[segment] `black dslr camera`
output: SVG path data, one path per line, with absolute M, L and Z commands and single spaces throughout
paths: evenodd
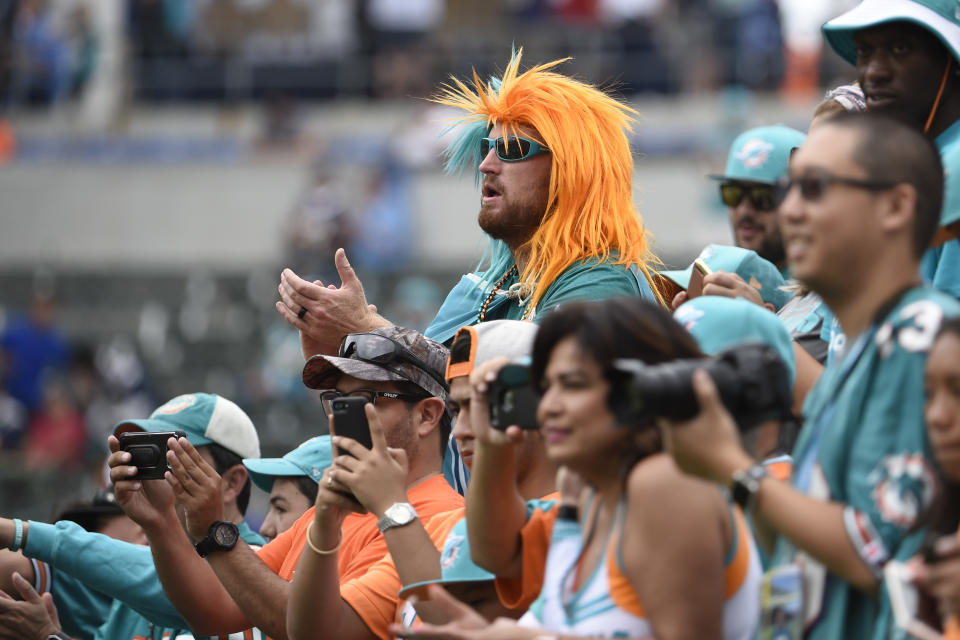
M 646 425 L 658 417 L 679 421 L 690 419 L 697 415 L 699 408 L 692 384 L 692 373 L 699 368 L 705 369 L 714 381 L 722 401 L 743 430 L 770 419 L 784 419 L 789 418 L 793 401 L 787 368 L 773 348 L 759 344 L 746 344 L 723 352 L 712 358 L 679 360 L 653 365 L 634 359 L 619 359 L 614 361 L 610 377 L 612 385 L 607 403 L 621 425 Z

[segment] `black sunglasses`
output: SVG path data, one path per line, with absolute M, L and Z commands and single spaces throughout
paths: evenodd
M 328 415 L 332 414 L 332 402 L 338 398 L 347 397 L 361 397 L 366 399 L 368 403 L 375 405 L 378 398 L 395 399 L 409 401 L 419 401 L 431 396 L 425 394 L 421 395 L 408 394 L 395 392 L 380 391 L 369 389 L 359 389 L 348 392 L 343 392 L 331 389 L 322 391 L 320 397 L 324 411 Z
M 807 201 L 813 202 L 822 198 L 829 187 L 835 184 L 839 184 L 874 192 L 884 191 L 893 188 L 897 184 L 890 182 L 852 178 L 832 175 L 828 173 L 815 173 L 797 177 L 788 177 L 781 180 L 777 185 L 784 198 L 794 186 L 798 187 L 802 198 Z
M 380 365 L 384 365 L 397 361 L 405 362 L 411 364 L 428 375 L 440 384 L 441 389 L 448 390 L 447 382 L 427 364 L 398 342 L 390 338 L 376 334 L 368 333 L 348 334 L 342 341 L 337 356 L 344 358 L 354 358 L 367 362 Z
M 497 138 L 481 138 L 480 147 L 481 158 L 486 158 L 493 144 L 497 156 L 500 160 L 508 162 L 518 162 L 542 153 L 548 153 L 550 149 L 533 140 L 519 136 L 503 137 Z
M 769 211 L 775 209 L 782 201 L 782 194 L 776 185 L 751 184 L 732 181 L 720 183 L 720 191 L 721 199 L 727 207 L 736 208 L 746 198 L 754 209 L 761 211 Z

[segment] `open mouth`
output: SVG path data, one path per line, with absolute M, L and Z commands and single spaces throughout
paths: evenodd
M 501 196 L 501 192 L 496 188 L 488 184 L 484 184 L 482 188 L 482 196 L 484 199 L 488 198 L 492 198 Z

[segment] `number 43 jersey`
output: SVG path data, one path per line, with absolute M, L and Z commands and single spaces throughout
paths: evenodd
M 843 503 L 845 528 L 852 544 L 867 565 L 881 578 L 883 565 L 890 559 L 904 560 L 918 553 L 924 532 L 910 530 L 933 498 L 937 488 L 937 476 L 924 422 L 924 368 L 928 352 L 944 318 L 960 315 L 960 302 L 931 288 L 918 287 L 908 290 L 881 320 L 856 340 L 849 338 L 845 352 L 826 368 L 804 406 L 805 424 L 794 450 L 795 468 L 791 483 L 813 498 Z M 803 568 L 807 638 L 842 638 L 855 640 L 890 637 L 892 618 L 886 593 L 873 597 L 853 587 L 780 538 L 774 565 L 796 562 Z

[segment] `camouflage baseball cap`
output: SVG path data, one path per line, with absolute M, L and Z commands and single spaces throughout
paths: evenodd
M 411 382 L 432 396 L 440 397 L 446 403 L 448 387 L 443 377 L 449 353 L 446 347 L 415 330 L 390 325 L 365 334 L 348 334 L 341 344 L 338 356 L 315 355 L 306 362 L 302 376 L 303 383 L 311 389 L 329 389 L 334 387 L 341 376 L 345 374 L 361 380 L 383 382 Z M 371 357 L 372 352 L 378 354 L 375 358 Z

